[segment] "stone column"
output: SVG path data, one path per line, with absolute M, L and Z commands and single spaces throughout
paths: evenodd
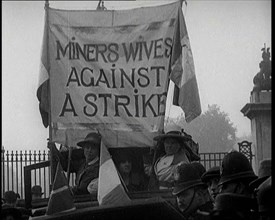
M 242 113 L 251 120 L 251 129 L 253 141 L 255 152 L 255 169 L 256 173 L 258 172 L 259 162 L 266 158 L 271 158 L 271 91 L 252 91 L 250 98 L 250 103 L 247 103 L 241 110 Z

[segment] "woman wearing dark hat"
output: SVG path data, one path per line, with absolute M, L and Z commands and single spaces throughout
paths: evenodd
M 182 132 L 182 130 L 179 126 L 175 125 L 171 125 L 171 126 L 167 128 L 167 132 L 164 134 L 155 137 L 154 140 L 158 141 L 158 146 L 159 154 L 153 166 L 153 174 L 156 178 L 158 183 L 159 189 L 168 189 L 174 187 L 175 177 L 175 172 L 176 168 L 179 164 L 186 163 L 190 163 L 193 159 L 198 160 L 199 156 L 190 148 L 190 141 L 192 141 L 191 136 L 187 135 L 188 134 Z
M 75 185 L 72 189 L 73 193 L 78 195 L 85 194 L 89 194 L 88 187 L 89 183 L 93 180 L 96 185 L 99 174 L 99 156 L 101 139 L 101 135 L 97 132 L 94 132 L 87 134 L 84 140 L 77 143 L 77 145 L 83 149 L 81 157 L 74 157 L 73 152 L 70 165 L 70 172 L 76 173 Z M 56 148 L 53 143 L 53 153 L 58 156 L 62 166 L 64 170 L 67 170 L 67 160 Z

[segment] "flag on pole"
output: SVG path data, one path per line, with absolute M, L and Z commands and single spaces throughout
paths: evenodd
M 71 192 L 69 188 L 67 179 L 63 170 L 60 163 L 58 163 L 52 189 L 50 196 L 46 213 L 46 215 L 51 215 L 57 213 L 71 211 L 76 209 L 76 208 L 73 201 L 73 197 Z
M 174 42 L 172 52 L 171 69 L 171 73 L 170 78 L 175 84 L 174 91 L 173 104 L 181 107 L 185 114 L 185 119 L 188 123 L 201 114 L 201 109 L 200 100 L 197 83 L 192 52 L 185 22 L 181 8 L 179 10 L 174 36 Z
M 49 69 L 48 50 L 48 15 L 46 11 L 45 16 L 44 34 L 43 37 L 42 48 L 40 65 L 39 78 L 37 93 L 37 97 L 39 101 L 39 109 L 44 127 L 48 127 L 49 123 L 49 118 L 48 120 L 49 114 L 49 107 L 50 109 L 49 98 Z
M 98 194 L 98 199 L 99 205 L 122 205 L 131 201 L 124 189 L 119 177 L 114 163 L 104 143 L 101 141 L 100 163 L 99 175 Z

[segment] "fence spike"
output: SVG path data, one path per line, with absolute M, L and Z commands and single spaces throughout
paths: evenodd
M 41 154 L 39 150 L 38 152 L 38 160 L 40 163 L 41 159 Z
M 11 151 L 11 162 L 13 162 L 13 155 L 14 157 L 13 151 Z
M 43 154 L 43 160 L 46 160 L 46 151 L 44 149 Z

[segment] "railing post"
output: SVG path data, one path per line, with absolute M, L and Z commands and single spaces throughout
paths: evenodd
M 12 179 L 11 184 L 11 190 L 14 190 L 13 185 L 14 187 L 14 172 L 13 174 L 14 168 L 14 154 L 12 149 L 11 154 L 11 181 Z
M 2 169 L 1 175 L 2 187 L 3 187 L 2 190 L 2 195 L 4 194 L 5 186 L 5 178 L 6 180 L 5 175 L 5 161 L 4 154 L 5 152 L 4 147 L 2 144 L 1 153 Z
M 18 175 L 19 175 L 18 168 L 18 156 L 19 156 L 17 151 L 15 151 L 15 161 L 16 165 L 15 163 L 16 169 L 16 185 L 15 183 L 16 187 L 16 192 L 18 193 L 19 190 L 18 189 L 19 184 Z M 21 197 L 22 197 L 21 193 L 20 196 Z
M 34 150 L 33 157 L 33 161 L 35 165 L 36 163 L 36 159 L 37 153 L 36 155 L 36 150 Z M 37 179 L 36 169 L 34 172 L 34 184 L 37 185 L 36 181 Z
M 9 182 L 10 184 L 10 177 L 9 179 L 10 174 L 9 176 L 10 171 L 9 173 L 10 169 L 9 168 L 9 161 L 10 163 L 9 158 L 9 151 L 7 151 L 6 155 L 7 161 L 6 159 L 7 164 L 6 162 L 7 172 L 7 176 L 6 174 L 7 178 L 6 177 L 7 181 L 7 189 L 8 191 L 10 187 L 8 186 L 10 186 Z
M 23 174 L 24 170 L 23 165 L 23 154 L 21 149 L 20 152 L 20 167 L 21 181 L 21 194 L 23 199 L 23 182 L 24 184 Z
M 29 165 L 32 164 L 32 154 L 30 149 L 29 152 Z
M 24 176 L 25 192 L 25 208 L 27 209 L 31 208 L 31 199 L 32 201 L 31 192 L 31 170 L 26 167 L 24 167 Z

